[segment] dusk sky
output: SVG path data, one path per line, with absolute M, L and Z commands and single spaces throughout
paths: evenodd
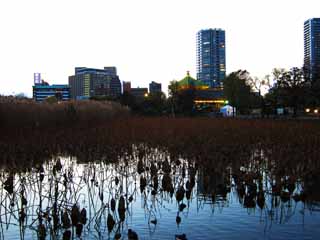
M 241 0 L 226 0 L 222 1 L 208 0 L 113 0 L 12 0 L 8 1 L 2 0 L 0 4 L 0 83 L 1 81 L 0 94 L 25 93 L 31 97 L 34 72 L 41 72 L 44 80 L 52 84 L 56 83 L 67 84 L 69 75 L 74 74 L 74 67 L 81 66 L 99 68 L 106 66 L 116 66 L 121 81 L 131 81 L 133 87 L 147 87 L 150 81 L 161 82 L 166 93 L 169 80 L 184 78 L 187 70 L 195 77 L 196 73 L 196 34 L 200 29 L 221 28 L 226 31 L 226 67 L 227 73 L 240 69 L 246 69 L 254 76 L 263 77 L 277 67 L 289 68 L 294 66 L 301 67 L 303 62 L 303 24 L 306 19 L 320 16 L 320 0 Z

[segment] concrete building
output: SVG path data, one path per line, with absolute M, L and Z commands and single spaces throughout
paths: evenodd
M 200 80 L 211 88 L 220 87 L 222 86 L 222 82 L 225 78 L 226 70 L 226 64 L 225 41 L 225 31 L 221 29 L 207 29 L 205 30 L 200 30 L 197 34 L 197 79 Z
M 160 92 L 162 91 L 161 87 L 161 83 L 157 83 L 153 81 L 149 84 L 149 92 L 152 93 Z
M 131 82 L 129 81 L 130 82 L 123 81 L 123 85 L 122 83 L 123 87 L 123 93 L 126 92 L 130 93 L 131 89 Z
M 304 67 L 309 78 L 314 81 L 316 80 L 320 80 L 320 18 L 313 18 L 304 22 Z
M 116 97 L 120 96 L 121 92 L 121 83 L 119 78 L 115 67 L 105 67 L 104 69 L 100 69 L 81 67 L 75 67 L 75 74 L 69 77 L 69 83 L 71 94 L 71 99 L 86 99 L 95 96 L 105 96 Z
M 143 98 L 147 96 L 148 94 L 148 88 L 141 88 L 137 87 L 139 88 L 131 88 L 131 92 L 130 90 L 131 95 L 132 95 L 137 98 Z
M 64 84 L 56 84 L 50 85 L 46 82 L 41 79 L 41 74 L 39 73 L 35 73 L 34 76 L 33 97 L 34 101 L 41 102 L 45 100 L 49 97 L 55 97 L 59 101 L 66 101 L 70 100 L 70 89 L 68 85 Z

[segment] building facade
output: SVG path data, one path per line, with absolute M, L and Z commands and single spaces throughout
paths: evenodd
M 320 80 L 320 18 L 313 18 L 304 22 L 304 67 L 308 75 L 307 77 L 314 81 L 316 80 Z
M 115 67 L 105 67 L 104 69 L 100 69 L 81 67 L 75 67 L 75 74 L 69 77 L 69 82 L 71 97 L 73 99 L 85 99 L 96 96 L 104 96 L 117 97 L 121 95 L 121 83 L 119 78 Z
M 68 85 L 64 84 L 55 84 L 51 85 L 47 82 L 42 79 L 41 77 L 41 73 L 34 73 L 33 97 L 33 99 L 38 102 L 41 102 L 45 100 L 50 97 L 55 97 L 59 101 L 66 101 L 70 100 L 70 89 Z
M 189 72 L 187 72 L 187 75 L 181 80 L 177 82 L 177 90 L 180 91 L 193 91 L 194 101 L 194 109 L 195 109 L 200 112 L 206 111 L 211 112 L 216 112 L 220 110 L 220 108 L 226 104 L 226 100 L 220 88 L 213 88 L 208 86 L 207 84 L 200 80 L 197 80 L 192 77 L 191 77 Z
M 131 89 L 131 83 L 129 80 L 128 82 L 124 81 L 123 82 L 122 86 L 123 84 L 123 94 L 125 92 L 130 93 Z
M 205 30 L 200 30 L 197 34 L 197 79 L 200 80 L 211 88 L 221 87 L 226 74 L 225 34 L 225 31 L 221 29 L 207 29 Z
M 141 88 L 137 87 L 139 88 L 131 88 L 130 94 L 135 97 L 137 98 L 141 98 L 139 99 L 146 97 L 148 94 L 148 88 Z
M 149 84 L 149 91 L 150 93 L 154 93 L 161 92 L 162 91 L 161 84 L 162 83 L 157 83 L 153 81 Z
M 35 84 L 33 87 L 33 99 L 38 102 L 41 102 L 45 100 L 49 97 L 55 97 L 59 101 L 66 101 L 70 100 L 70 89 L 68 85 L 62 84 L 56 84 L 50 85 L 46 82 L 42 82 L 42 83 Z

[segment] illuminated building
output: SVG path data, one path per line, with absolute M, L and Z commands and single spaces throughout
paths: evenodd
M 320 80 L 320 18 L 314 18 L 308 20 L 304 22 L 304 67 L 308 74 L 309 74 L 309 78 L 314 81 L 316 80 Z
M 222 83 L 225 78 L 226 71 L 225 36 L 225 31 L 221 29 L 207 29 L 205 30 L 200 30 L 197 34 L 197 79 L 200 80 L 211 88 L 221 87 Z
M 208 89 L 209 87 L 209 86 L 200 80 L 197 80 L 191 77 L 189 71 L 187 71 L 187 76 L 183 78 L 183 79 L 178 82 L 178 86 L 179 90 L 193 89 L 197 90 L 201 90 Z
M 76 67 L 75 70 L 75 75 L 69 77 L 69 83 L 71 94 L 71 99 L 85 99 L 96 96 L 105 96 L 116 97 L 120 96 L 121 92 L 121 83 L 119 78 L 115 67 L 105 67 L 104 69 L 100 69 L 81 67 Z
M 137 98 L 141 98 L 140 99 L 145 97 L 148 96 L 148 88 L 141 88 L 137 87 L 139 88 L 131 88 L 130 94 L 133 96 Z
M 227 103 L 227 101 L 223 95 L 223 93 L 222 88 L 216 87 L 218 88 L 214 88 L 210 87 L 206 84 L 200 80 L 197 80 L 191 77 L 188 70 L 186 78 L 185 76 L 182 80 L 181 80 L 177 82 L 178 91 L 194 90 L 194 105 L 197 110 L 202 111 L 217 111 L 223 106 Z

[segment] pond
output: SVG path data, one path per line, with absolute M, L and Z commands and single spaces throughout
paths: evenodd
M 104 161 L 97 161 L 86 163 L 80 162 L 77 158 L 68 156 L 54 156 L 51 161 L 20 171 L 5 168 L 1 169 L 0 210 L 1 221 L 0 230 L 0 239 L 135 239 L 135 232 L 140 239 L 233 239 L 237 238 L 246 239 L 315 239 L 320 233 L 320 192 L 319 187 L 320 177 L 311 174 L 306 176 L 296 174 L 288 175 L 288 171 L 279 171 L 272 161 L 251 161 L 237 166 L 218 164 L 210 167 L 178 156 L 174 157 L 167 153 L 156 149 L 140 152 L 135 148 L 132 155 L 124 155 L 112 163 Z M 295 168 L 302 169 L 302 165 Z

